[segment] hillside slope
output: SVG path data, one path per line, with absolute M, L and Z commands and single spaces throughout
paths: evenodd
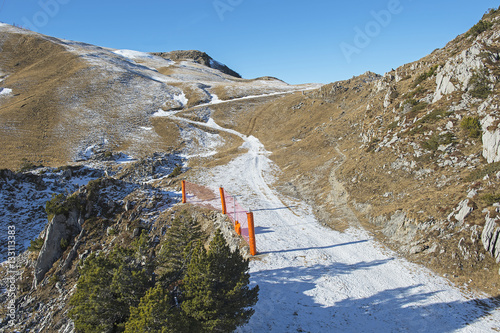
M 500 128 L 498 75 L 500 54 L 500 24 L 498 11 L 491 11 L 472 29 L 421 60 L 400 67 L 382 76 L 369 72 L 351 79 L 326 85 L 317 90 L 280 99 L 240 115 L 236 124 L 228 121 L 229 108 L 219 108 L 213 118 L 221 124 L 258 137 L 272 154 L 272 158 L 282 170 L 280 186 L 282 193 L 304 200 L 312 205 L 316 215 L 324 224 L 339 230 L 358 224 L 378 233 L 384 242 L 413 260 L 424 263 L 458 283 L 497 294 L 499 289 L 497 260 L 500 248 L 497 238 L 499 227 Z
M 82 43 L 58 39 L 3 24 L 0 27 L 0 71 L 3 79 L 0 85 L 4 92 L 0 97 L 0 154 L 5 157 L 0 160 L 0 168 L 18 168 L 24 159 L 35 164 L 55 166 L 71 161 L 85 158 L 94 151 L 121 151 L 139 158 L 158 151 L 170 151 L 182 143 L 178 141 L 179 132 L 151 116 L 160 109 L 169 110 L 211 102 L 214 94 L 221 100 L 273 92 L 283 92 L 299 89 L 282 81 L 265 79 L 247 80 L 235 77 L 231 70 L 207 56 L 208 64 L 173 53 L 171 59 L 151 54 L 128 50 L 115 50 Z M 219 68 L 231 74 L 223 73 Z
M 24 167 L 22 173 L 0 170 L 1 228 L 14 224 L 21 254 L 17 258 L 16 331 L 73 332 L 75 324 L 67 317 L 82 261 L 92 253 L 108 253 L 117 246 L 131 246 L 145 230 L 144 255 L 137 260 L 141 265 L 156 255 L 175 216 L 190 216 L 200 222 L 208 236 L 222 226 L 235 248 L 241 245 L 226 217 L 207 209 L 180 204 L 180 180 L 186 178 L 217 191 L 221 184 L 243 204 L 256 212 L 258 256 L 251 261 L 252 282 L 261 286 L 262 294 L 251 322 L 239 331 L 407 330 L 412 331 L 481 331 L 498 329 L 498 262 L 500 250 L 500 150 L 498 65 L 500 58 L 500 11 L 493 10 L 472 29 L 426 57 L 383 75 L 369 73 L 327 85 L 290 85 L 271 77 L 246 80 L 222 72 L 194 54 L 154 54 L 112 49 L 48 37 L 6 25 L 0 26 L 2 80 L 0 86 L 1 169 Z M 9 269 L 0 269 L 1 303 L 8 305 Z M 2 329 L 8 325 L 8 307 L 2 306 Z M 7 236 L 2 236 L 0 242 L 6 248 Z M 53 166 L 33 168 L 33 163 Z

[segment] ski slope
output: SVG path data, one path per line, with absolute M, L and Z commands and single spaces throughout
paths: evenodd
M 193 123 L 237 135 L 244 140 L 242 154 L 226 165 L 202 171 L 196 181 L 215 190 L 221 185 L 231 194 L 237 194 L 239 203 L 253 211 L 255 218 L 258 256 L 250 262 L 251 282 L 260 286 L 259 303 L 254 307 L 255 313 L 248 324 L 236 332 L 487 332 L 500 330 L 500 312 L 488 296 L 466 295 L 446 280 L 419 266 L 408 262 L 382 246 L 363 230 L 352 228 L 342 233 L 321 226 L 315 218 L 310 207 L 303 203 L 284 198 L 270 187 L 276 167 L 269 158 L 269 153 L 257 138 L 219 127 L 211 118 L 207 123 L 191 121 L 172 115 L 167 115 L 185 125 Z

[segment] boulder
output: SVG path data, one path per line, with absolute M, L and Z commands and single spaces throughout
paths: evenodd
M 36 288 L 38 284 L 42 281 L 45 275 L 56 261 L 61 257 L 63 250 L 61 247 L 61 240 L 63 239 L 70 240 L 80 232 L 83 221 L 78 210 L 71 210 L 67 216 L 64 214 L 54 216 L 47 226 L 44 243 L 41 249 L 35 264 L 33 288 Z
M 432 103 L 434 103 L 440 100 L 443 96 L 451 93 L 455 91 L 456 89 L 452 82 L 450 81 L 450 77 L 445 74 L 441 73 L 438 73 L 436 77 L 436 82 L 437 86 L 436 89 Z
M 488 163 L 499 162 L 500 160 L 500 129 L 497 124 L 496 128 L 492 128 L 496 121 L 494 117 L 487 115 L 481 122 L 483 132 L 482 136 L 483 150 L 483 157 L 486 159 Z
M 448 215 L 448 219 L 450 222 L 452 218 L 453 218 L 458 221 L 456 225 L 458 227 L 462 226 L 466 217 L 472 212 L 474 208 L 470 206 L 469 207 L 470 200 L 468 199 L 464 199 L 464 200 L 460 202 L 453 212 Z
M 481 237 L 482 242 L 485 249 L 488 252 L 494 257 L 498 264 L 500 261 L 500 217 L 498 216 L 491 218 L 489 213 L 486 217 L 486 223 L 483 230 Z

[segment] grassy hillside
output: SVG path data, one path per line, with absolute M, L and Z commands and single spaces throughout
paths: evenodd
M 235 126 L 238 130 L 258 137 L 272 153 L 272 159 L 282 168 L 280 189 L 283 193 L 305 199 L 313 205 L 316 215 L 327 225 L 342 230 L 358 223 L 373 231 L 386 243 L 411 259 L 427 265 L 458 283 L 498 294 L 498 265 L 486 250 L 481 238 L 487 217 L 494 218 L 498 215 L 499 158 L 494 137 L 500 131 L 498 72 L 500 37 L 499 11 L 492 10 L 477 25 L 425 58 L 398 68 L 382 76 L 369 72 L 349 80 L 333 83 L 316 90 L 283 98 L 241 114 Z M 221 107 L 215 114 L 216 120 L 229 125 L 230 107 Z

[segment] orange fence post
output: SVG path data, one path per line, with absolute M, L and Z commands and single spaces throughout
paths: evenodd
M 250 251 L 251 256 L 255 256 L 257 252 L 256 249 L 255 233 L 254 224 L 253 212 L 249 212 L 247 213 L 248 225 L 249 239 Z
M 241 236 L 241 224 L 237 221 L 235 221 L 235 225 L 234 227 L 237 234 Z
M 222 207 L 222 214 L 226 214 L 227 213 L 226 209 L 226 205 L 224 191 L 223 187 L 220 187 L 220 191 Z
M 186 203 L 187 202 L 186 197 L 186 181 L 184 180 L 183 179 L 181 183 L 182 191 L 182 203 Z

